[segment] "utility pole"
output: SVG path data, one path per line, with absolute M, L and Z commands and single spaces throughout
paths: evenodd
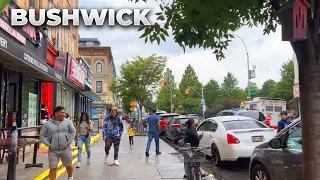
M 173 96 L 172 89 L 172 85 L 170 85 L 170 89 L 171 103 L 171 114 L 173 111 Z
M 201 101 L 202 107 L 203 117 L 205 120 L 205 112 L 206 108 L 204 96 L 204 89 L 202 84 L 201 92 L 202 90 L 202 95 L 201 93 L 202 97 Z
M 247 47 L 243 39 L 239 36 L 235 34 L 232 34 L 237 37 L 241 40 L 245 47 L 246 52 L 247 64 L 248 80 L 247 89 L 248 87 L 248 95 L 247 99 L 250 100 L 251 100 L 250 86 L 251 72 L 249 66 L 249 56 L 248 52 Z

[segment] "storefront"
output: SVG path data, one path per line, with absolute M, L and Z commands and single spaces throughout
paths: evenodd
M 1 119 L 1 128 L 7 128 L 12 126 L 14 121 L 16 122 L 18 127 L 30 127 L 39 125 L 40 121 L 41 91 L 41 87 L 43 82 L 61 82 L 62 79 L 55 69 L 47 65 L 47 39 L 43 30 L 29 25 L 22 27 L 10 27 L 10 15 L 9 13 L 11 8 L 19 8 L 15 3 L 11 1 L 8 7 L 6 7 L 3 14 L 0 19 L 0 75 Z
M 80 116 L 82 104 L 80 96 L 81 98 L 80 92 L 84 91 L 85 87 L 85 78 L 86 76 L 85 71 L 72 56 L 68 53 L 66 53 L 66 78 L 63 79 L 63 84 L 61 88 L 62 100 L 62 105 L 67 109 L 65 109 L 68 114 L 69 112 L 70 118 L 71 120 L 76 121 Z M 60 89 L 58 90 L 59 86 L 57 89 L 57 94 Z

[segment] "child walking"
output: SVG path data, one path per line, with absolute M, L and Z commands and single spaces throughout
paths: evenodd
M 133 125 L 129 124 L 128 131 L 129 140 L 130 148 L 133 144 L 134 146 L 134 143 L 133 138 L 135 134 L 134 130 L 135 130 Z

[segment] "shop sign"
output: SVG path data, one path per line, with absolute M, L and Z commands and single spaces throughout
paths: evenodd
M 48 73 L 48 66 L 45 65 L 39 62 L 39 61 L 28 54 L 26 53 L 24 53 L 24 60 L 40 69 Z
M 67 53 L 60 51 L 59 50 L 59 54 L 58 57 L 55 58 L 54 65 L 54 69 L 58 72 L 63 76 L 65 76 L 65 71 L 67 59 Z
M 7 23 L 2 19 L 0 17 L 0 28 L 4 30 L 6 32 L 11 36 L 15 38 L 17 40 L 24 45 L 26 45 L 26 38 L 21 34 L 13 28 Z
M 7 49 L 7 42 L 4 38 L 0 37 L 0 44 L 3 48 Z
M 41 40 L 41 38 L 37 40 L 37 33 L 41 33 L 39 32 L 37 32 L 35 27 L 29 24 L 21 27 L 23 34 L 31 40 L 32 40 L 35 45 L 39 45 L 42 43 L 37 41 Z M 16 38 L 18 40 L 23 44 L 25 45 L 26 39 L 24 36 L 17 32 L 14 28 L 7 24 L 9 26 L 1 26 L 1 28 L 5 28 L 4 30 L 12 36 Z M 11 1 L 9 5 L 8 5 L 4 8 L 3 13 L 7 18 L 6 22 L 7 20 L 8 24 L 10 19 L 11 13 L 10 15 L 11 9 L 15 9 L 19 8 L 15 3 Z M 0 24 L 2 24 L 1 22 Z
M 85 76 L 86 76 L 85 72 L 79 64 L 71 57 L 70 61 L 69 76 L 70 80 L 71 80 L 75 83 L 82 88 L 84 88 Z
M 90 70 L 90 68 L 86 61 L 85 61 L 83 57 L 81 57 L 77 59 L 79 63 L 80 66 L 84 68 L 82 69 L 85 70 L 86 77 L 85 80 L 85 85 L 89 87 L 91 90 L 92 88 L 92 74 Z

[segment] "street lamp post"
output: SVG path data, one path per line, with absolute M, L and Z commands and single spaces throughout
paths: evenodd
M 251 76 L 250 76 L 249 61 L 249 56 L 248 52 L 247 47 L 243 39 L 239 36 L 235 34 L 232 34 L 237 37 L 241 40 L 245 47 L 247 60 L 247 64 L 248 76 L 248 86 L 247 84 L 248 92 L 248 100 L 252 99 L 251 98 L 250 87 L 250 80 Z
M 201 91 L 202 93 L 201 94 L 196 90 L 191 87 L 192 86 L 186 86 L 189 88 L 193 90 L 200 96 L 201 96 L 202 111 L 203 118 L 205 119 L 205 105 L 204 92 L 203 94 L 204 89 L 202 85 Z

